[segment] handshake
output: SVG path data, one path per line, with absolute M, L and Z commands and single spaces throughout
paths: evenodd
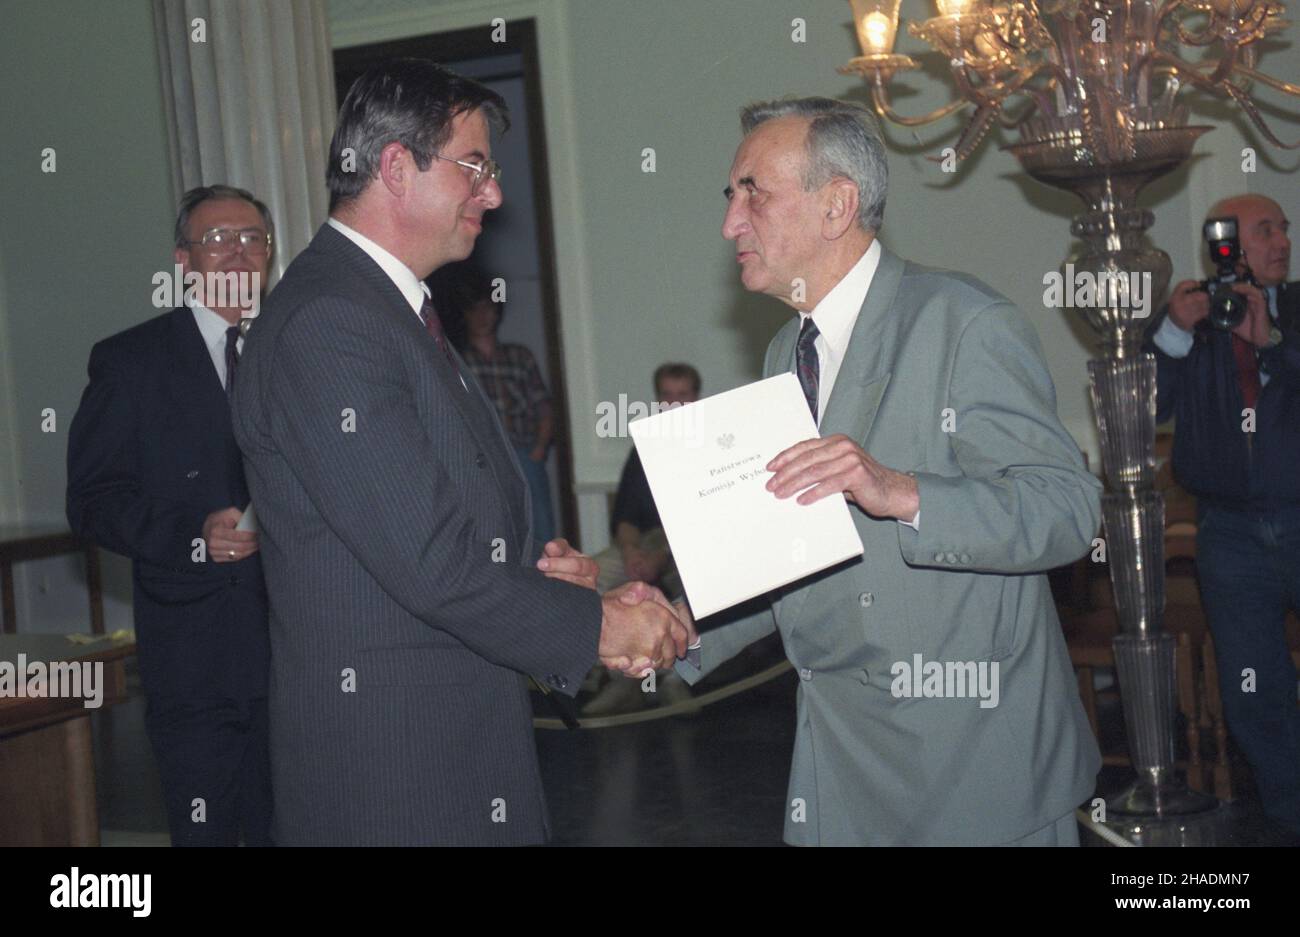
M 683 602 L 671 605 L 660 590 L 642 582 L 631 582 L 606 592 L 602 597 L 602 621 L 598 654 L 602 665 L 631 677 L 641 676 L 649 669 L 670 666 L 675 659 L 686 657 L 688 647 L 697 640 L 692 617 Z
M 670 603 L 660 590 L 643 582 L 631 582 L 606 592 L 602 597 L 602 618 L 598 654 L 602 665 L 630 677 L 641 677 L 647 670 L 670 666 L 675 659 L 685 657 L 689 646 L 697 640 L 693 618 L 684 602 Z M 595 561 L 576 550 L 562 538 L 547 542 L 537 565 L 547 576 L 595 590 L 598 570 Z

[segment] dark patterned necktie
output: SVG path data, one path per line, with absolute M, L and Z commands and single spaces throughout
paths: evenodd
M 425 296 L 419 315 L 428 332 L 434 339 L 439 348 L 444 352 L 455 374 L 464 383 L 457 364 L 447 341 L 438 315 L 431 302 L 430 298 Z
M 815 341 L 819 334 L 818 329 L 810 316 L 804 318 L 798 338 L 796 358 L 798 377 L 814 420 L 818 421 L 818 402 L 820 373 L 818 356 L 815 346 Z
M 225 357 L 226 375 L 226 391 L 228 395 L 232 393 L 234 386 L 237 366 L 239 358 L 238 345 L 240 330 L 238 326 L 231 326 L 226 331 Z

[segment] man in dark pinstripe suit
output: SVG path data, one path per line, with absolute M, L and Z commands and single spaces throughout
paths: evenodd
M 525 482 L 492 407 L 441 332 L 421 280 L 435 268 L 470 254 L 485 211 L 500 205 L 499 171 L 490 158 L 490 129 L 504 127 L 505 104 L 493 91 L 421 60 L 396 60 L 373 67 L 354 84 L 342 106 L 330 153 L 331 217 L 271 293 L 245 347 L 234 401 L 235 427 L 259 520 L 271 612 L 270 721 L 276 840 L 282 844 L 527 844 L 543 842 L 549 833 L 524 674 L 573 696 L 594 659 L 626 672 L 682 656 L 691 637 L 659 595 L 640 585 L 601 597 L 594 590 L 594 563 L 559 540 L 547 546 L 546 572 L 539 572 Z

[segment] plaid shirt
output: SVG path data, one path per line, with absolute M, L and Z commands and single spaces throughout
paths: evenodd
M 484 357 L 471 345 L 467 345 L 463 358 L 487 395 L 494 403 L 513 445 L 531 448 L 536 446 L 541 405 L 549 400 L 549 393 L 539 372 L 533 354 L 523 345 L 497 343 L 495 355 L 489 359 Z

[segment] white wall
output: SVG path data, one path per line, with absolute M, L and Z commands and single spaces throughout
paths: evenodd
M 169 268 L 174 212 L 150 5 L 142 0 L 108 3 L 49 0 L 39 3 L 6 3 L 0 35 L 0 60 L 6 68 L 0 103 L 5 171 L 0 174 L 0 435 L 0 524 L 66 525 L 64 503 L 67 432 L 86 380 L 86 365 L 93 342 L 158 313 L 150 304 L 152 272 Z M 81 564 L 67 557 L 16 566 L 19 626 L 24 630 L 88 630 Z M 109 628 L 131 627 L 129 564 L 105 552 L 106 617 Z M 55 148 L 56 172 L 41 172 L 41 151 Z M 41 411 L 54 409 L 57 431 L 41 432 Z

